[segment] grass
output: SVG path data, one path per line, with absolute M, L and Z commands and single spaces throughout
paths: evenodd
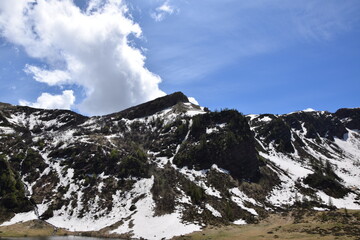
M 185 236 L 178 237 L 174 237 L 173 240 L 234 240 L 245 240 L 286 239 L 313 240 L 317 239 L 328 240 L 360 240 L 360 211 L 349 211 L 346 217 L 343 209 L 337 211 L 325 212 L 304 211 L 302 214 L 291 212 L 284 215 L 275 214 L 271 215 L 266 219 L 257 224 L 241 225 L 242 226 L 232 225 L 221 227 L 206 227 L 203 231 L 195 232 Z M 329 215 L 326 221 L 323 221 L 322 215 Z
M 22 223 L 20 223 L 8 226 L 4 226 L 0 227 L 0 237 L 38 237 L 42 236 L 61 235 L 66 235 L 70 233 L 66 231 L 61 229 L 60 229 L 55 232 L 54 231 L 54 227 L 51 225 L 43 221 L 35 220 L 34 221 L 30 221 Z

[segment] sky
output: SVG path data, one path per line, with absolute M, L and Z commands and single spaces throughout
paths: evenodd
M 268 113 L 281 114 L 310 108 L 333 112 L 340 108 L 360 107 L 360 1 L 354 0 L 206 0 L 0 0 L 0 102 L 50 109 L 54 108 L 69 109 L 85 115 L 101 115 L 119 111 L 155 98 L 178 91 L 196 99 L 200 105 L 215 110 L 234 108 L 245 114 L 256 113 Z

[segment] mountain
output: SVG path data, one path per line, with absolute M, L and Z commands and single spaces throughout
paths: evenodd
M 237 111 L 228 109 L 213 112 L 191 103 L 183 93 L 178 92 L 107 116 L 86 117 L 67 110 L 46 110 L 0 103 L 0 222 L 3 226 L 39 218 L 57 227 L 73 231 L 116 236 L 125 238 L 166 239 L 198 230 L 207 225 L 255 223 L 266 217 L 269 213 L 304 207 L 318 210 L 332 208 L 360 209 L 360 109 L 340 109 L 334 113 L 323 111 L 302 111 L 281 115 L 266 114 L 245 116 Z

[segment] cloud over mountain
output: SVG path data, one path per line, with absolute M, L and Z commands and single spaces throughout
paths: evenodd
M 35 108 L 52 109 L 70 109 L 72 105 L 73 105 L 75 101 L 75 97 L 73 91 L 71 90 L 64 90 L 61 95 L 54 95 L 47 93 L 43 93 L 37 98 L 37 102 L 33 103 L 27 102 L 29 101 L 21 100 L 19 101 L 20 105 L 26 106 L 30 106 Z
M 59 86 L 66 89 L 71 89 L 71 85 L 83 87 L 85 99 L 76 106 L 80 111 L 87 114 L 102 114 L 116 111 L 154 98 L 165 94 L 158 88 L 162 78 L 148 70 L 145 66 L 145 55 L 132 43 L 131 38 L 140 38 L 142 33 L 140 26 L 132 20 L 123 1 L 107 0 L 108 1 L 90 0 L 86 9 L 82 10 L 70 0 L 58 1 L 60 0 L 18 1 L 5 0 L 0 2 L 0 26 L 1 36 L 11 43 L 23 47 L 29 56 L 43 62 L 41 66 L 28 64 L 24 67 L 24 71 L 33 76 L 34 80 L 53 86 Z M 70 101 L 71 105 L 65 104 L 66 109 L 72 107 L 75 101 Z M 39 103 L 27 104 L 34 106 Z M 44 97 L 45 92 L 39 98 Z

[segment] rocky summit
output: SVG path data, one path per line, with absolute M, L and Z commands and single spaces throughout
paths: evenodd
M 334 113 L 308 110 L 281 115 L 266 114 L 258 115 L 244 115 L 235 110 L 226 109 L 214 112 L 191 103 L 183 93 L 178 92 L 119 112 L 104 116 L 86 117 L 71 111 L 61 110 L 46 110 L 0 103 L 0 222 L 3 226 L 36 219 L 42 220 L 56 227 L 78 232 L 100 232 L 107 235 L 126 238 L 165 239 L 195 231 L 209 225 L 256 223 L 270 213 L 295 208 L 305 207 L 317 210 L 337 208 L 360 209 L 360 109 L 340 109 Z

